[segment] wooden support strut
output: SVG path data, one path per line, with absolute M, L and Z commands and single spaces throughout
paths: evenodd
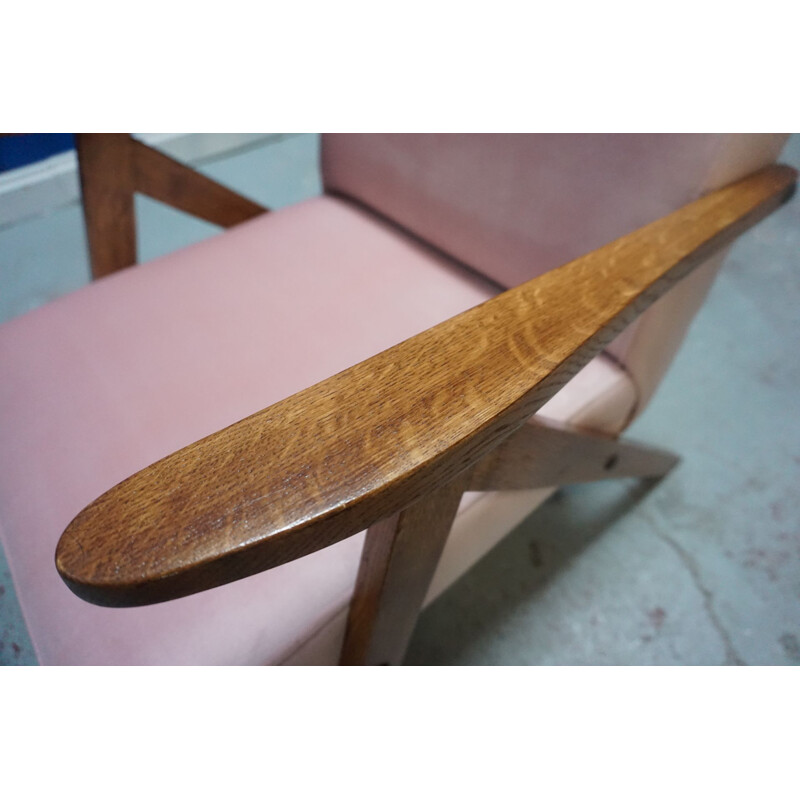
M 469 491 L 519 490 L 626 477 L 657 478 L 667 474 L 679 461 L 679 457 L 669 452 L 609 435 L 587 431 L 537 416 L 523 426 L 487 456 L 474 468 L 468 487 Z
M 670 452 L 536 417 L 513 434 L 468 472 L 404 510 L 371 526 L 367 532 L 354 594 L 350 607 L 341 660 L 341 665 L 392 665 L 401 663 L 446 541 L 464 491 L 517 490 L 625 477 L 660 478 L 669 472 L 680 459 Z
M 269 210 L 126 134 L 109 134 L 79 133 L 76 137 L 84 212 L 93 278 L 98 278 L 136 263 L 136 243 L 133 193 L 138 191 L 168 205 L 222 227 L 231 227 Z

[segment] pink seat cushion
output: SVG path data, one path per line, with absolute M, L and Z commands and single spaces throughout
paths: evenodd
M 360 536 L 261 575 L 170 603 L 138 609 L 104 609 L 73 597 L 54 570 L 54 550 L 60 533 L 79 510 L 112 485 L 159 458 L 491 297 L 494 289 L 342 201 L 322 197 L 255 220 L 198 245 L 103 280 L 0 327 L 0 530 L 25 618 L 42 664 L 242 664 L 279 662 L 320 624 L 326 610 L 352 591 L 352 569 L 359 556 Z
M 58 536 L 77 512 L 112 485 L 163 456 L 490 297 L 495 289 L 343 201 L 321 198 L 258 219 L 201 244 L 106 279 L 0 327 L 0 531 L 23 611 L 42 664 L 258 664 L 294 661 L 311 647 L 320 663 L 334 663 L 345 610 L 354 584 L 364 534 L 265 573 L 184 599 L 141 609 L 103 609 L 74 598 L 55 572 L 53 557 Z M 602 356 L 592 362 L 541 411 L 557 418 L 611 431 L 621 428 L 635 401 L 632 384 Z M 437 576 L 438 592 L 519 519 L 518 503 L 486 532 L 455 529 Z M 492 495 L 466 494 L 461 512 L 480 503 L 492 505 Z

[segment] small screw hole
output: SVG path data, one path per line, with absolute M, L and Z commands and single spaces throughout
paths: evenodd
M 618 454 L 612 454 L 606 461 L 604 465 L 604 469 L 608 471 L 614 468 L 618 462 Z

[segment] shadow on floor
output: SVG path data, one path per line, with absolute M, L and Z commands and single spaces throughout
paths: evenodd
M 659 485 L 659 481 L 628 479 L 562 488 L 503 540 L 480 562 L 422 613 L 404 663 L 411 665 L 442 665 L 462 663 L 487 663 L 476 657 L 475 649 L 482 639 L 495 640 L 502 635 L 503 626 L 523 606 L 533 610 L 534 618 L 537 598 L 598 539 L 621 518 L 628 514 Z M 542 620 L 543 625 L 552 625 L 552 621 Z

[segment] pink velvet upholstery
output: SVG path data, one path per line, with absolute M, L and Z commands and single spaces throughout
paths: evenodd
M 363 535 L 249 579 L 169 603 L 138 609 L 105 609 L 85 603 L 71 594 L 54 571 L 54 548 L 70 518 L 110 486 L 161 457 L 490 297 L 495 289 L 343 201 L 323 197 L 260 218 L 185 250 L 109 277 L 0 327 L 0 533 L 23 611 L 40 660 L 44 664 L 254 664 L 283 662 L 346 607 L 353 586 Z M 600 393 L 620 383 L 608 366 L 590 367 Z M 583 408 L 588 383 L 572 402 Z
M 374 209 L 505 287 L 515 286 L 609 242 L 695 199 L 706 183 L 717 154 L 725 147 L 725 135 L 549 134 L 327 134 L 323 142 L 323 176 L 326 190 L 345 194 Z
M 75 598 L 58 577 L 52 560 L 57 539 L 73 515 L 103 491 L 154 460 L 490 297 L 495 289 L 345 202 L 324 197 L 263 217 L 193 247 L 107 278 L 0 327 L 0 533 L 29 630 L 42 664 L 262 664 L 296 659 L 308 641 L 314 641 L 315 659 L 334 661 L 342 614 L 352 590 L 364 535 L 249 579 L 169 603 L 138 609 L 104 609 Z M 584 369 L 571 394 L 567 386 L 549 406 L 556 417 L 588 412 L 597 427 L 616 428 L 633 404 L 632 388 L 621 373 L 601 358 Z M 474 542 L 466 556 L 451 544 L 443 569 L 454 572 L 453 561 L 477 558 Z M 473 493 L 464 500 L 462 510 L 481 499 Z
M 317 199 L 253 221 L 196 246 L 110 277 L 0 327 L 0 527 L 22 608 L 42 663 L 258 663 L 276 658 L 318 620 L 316 602 L 337 584 L 337 569 L 359 557 L 355 538 L 303 560 L 227 587 L 163 605 L 139 609 L 102 609 L 72 597 L 54 570 L 54 547 L 62 530 L 79 509 L 120 480 L 161 457 L 490 297 L 493 289 L 336 199 Z
M 326 190 L 347 195 L 369 206 L 504 287 L 514 286 L 601 246 L 692 201 L 704 193 L 742 177 L 776 160 L 787 137 L 783 134 L 419 134 L 327 134 L 323 141 L 323 173 Z M 662 300 L 609 347 L 636 382 L 641 412 L 668 368 L 721 263 L 721 257 Z
M 195 664 L 330 663 L 335 660 L 364 535 L 252 578 L 177 601 L 141 609 L 102 609 L 75 599 L 57 576 L 52 559 L 57 539 L 73 515 L 106 489 L 154 460 L 490 297 L 498 288 L 346 201 L 325 197 L 262 217 L 203 243 L 102 281 L 0 327 L 0 533 L 31 635 L 42 664 Z M 326 186 L 366 203 L 501 284 L 519 283 L 672 210 L 720 176 L 716 159 L 726 146 L 723 136 L 621 137 L 612 148 L 608 137 L 459 137 L 450 151 L 438 137 L 413 137 L 404 149 L 390 136 L 327 136 L 323 150 Z M 547 496 L 547 491 L 467 495 L 431 588 L 432 598 Z M 637 404 L 637 389 L 624 370 L 600 356 L 562 390 L 541 413 L 601 430 L 620 431 Z M 499 142 L 491 168 L 474 147 Z M 661 192 L 640 191 L 659 183 Z

